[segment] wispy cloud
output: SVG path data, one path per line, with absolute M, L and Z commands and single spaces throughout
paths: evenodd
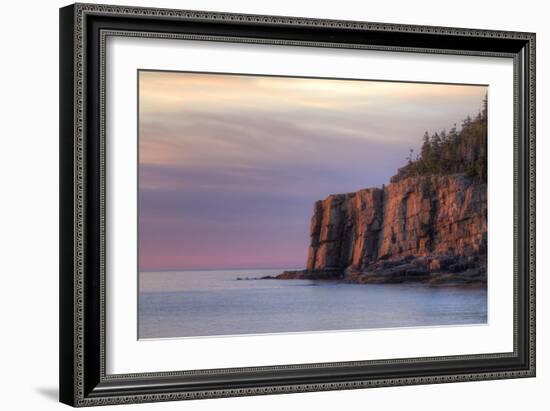
M 424 132 L 447 128 L 479 110 L 487 87 L 475 86 L 338 80 L 142 71 L 140 75 L 140 120 L 139 124 L 140 158 L 140 264 L 144 267 L 185 267 L 229 264 L 236 261 L 257 265 L 259 261 L 302 264 L 307 244 L 307 227 L 313 201 L 332 193 L 351 191 L 384 183 L 403 162 L 410 148 L 418 149 Z

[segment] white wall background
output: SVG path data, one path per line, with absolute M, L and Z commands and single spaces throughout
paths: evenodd
M 57 1 L 10 2 L 2 6 L 0 85 L 0 259 L 1 263 L 0 310 L 0 408 L 8 410 L 26 409 L 37 410 L 61 409 L 66 406 L 57 403 L 58 297 L 58 8 L 68 3 Z M 521 2 L 464 0 L 451 2 L 420 0 L 415 1 L 361 2 L 346 0 L 335 2 L 281 0 L 266 2 L 239 0 L 181 0 L 111 1 L 117 4 L 312 17 L 527 31 L 537 33 L 538 194 L 538 303 L 538 377 L 533 379 L 496 381 L 255 397 L 125 406 L 119 409 L 146 409 L 167 410 L 175 408 L 193 410 L 235 409 L 244 410 L 274 410 L 303 408 L 328 409 L 375 409 L 444 410 L 486 409 L 513 410 L 527 406 L 535 410 L 546 410 L 550 385 L 549 322 L 550 302 L 545 297 L 550 285 L 547 275 L 550 265 L 544 257 L 550 248 L 550 239 L 544 235 L 550 228 L 550 219 L 544 211 L 550 204 L 550 190 L 544 179 L 550 175 L 550 162 L 543 157 L 550 152 L 550 128 L 543 115 L 550 110 L 550 97 L 546 73 L 550 73 L 550 33 L 544 1 L 526 0 Z

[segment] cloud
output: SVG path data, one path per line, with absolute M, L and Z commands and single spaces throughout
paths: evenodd
M 139 161 L 140 209 L 140 264 L 150 268 L 156 265 L 175 267 L 207 266 L 209 251 L 217 256 L 211 262 L 217 266 L 271 264 L 279 261 L 282 265 L 302 259 L 307 251 L 308 227 L 313 202 L 334 193 L 348 192 L 385 183 L 405 161 L 410 148 L 418 150 L 424 130 L 432 132 L 451 127 L 469 115 L 476 115 L 487 87 L 453 85 L 314 79 L 141 71 L 140 77 Z
M 249 109 L 268 112 L 287 111 L 288 107 L 343 111 L 353 108 L 369 109 L 405 101 L 420 103 L 440 98 L 449 100 L 449 98 L 460 99 L 478 98 L 484 92 L 485 86 L 475 86 L 377 81 L 367 81 L 258 76 L 140 71 L 140 108 L 143 113 L 160 113 L 177 112 L 191 108 L 236 110 Z

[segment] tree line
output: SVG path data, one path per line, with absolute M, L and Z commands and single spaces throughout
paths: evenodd
M 419 152 L 415 155 L 414 150 L 410 150 L 406 165 L 398 170 L 397 174 L 391 178 L 391 182 L 397 182 L 409 177 L 433 174 L 445 174 L 464 173 L 466 176 L 486 181 L 487 177 L 487 96 L 484 97 L 482 109 L 475 118 L 468 117 L 462 121 L 461 129 L 457 130 L 456 123 L 448 132 L 444 130 L 430 135 L 427 131 L 423 137 L 423 143 Z

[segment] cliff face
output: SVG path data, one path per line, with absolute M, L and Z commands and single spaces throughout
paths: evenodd
M 354 193 L 333 195 L 315 203 L 310 229 L 311 240 L 306 271 L 299 275 L 287 273 L 280 278 L 291 278 L 322 277 L 321 273 L 351 277 L 361 273 L 360 279 L 369 274 L 375 274 L 379 277 L 396 278 L 400 276 L 427 276 L 431 273 L 448 273 L 465 272 L 472 277 L 485 276 L 487 232 L 487 184 L 460 174 L 410 177 L 381 188 L 364 189 Z

